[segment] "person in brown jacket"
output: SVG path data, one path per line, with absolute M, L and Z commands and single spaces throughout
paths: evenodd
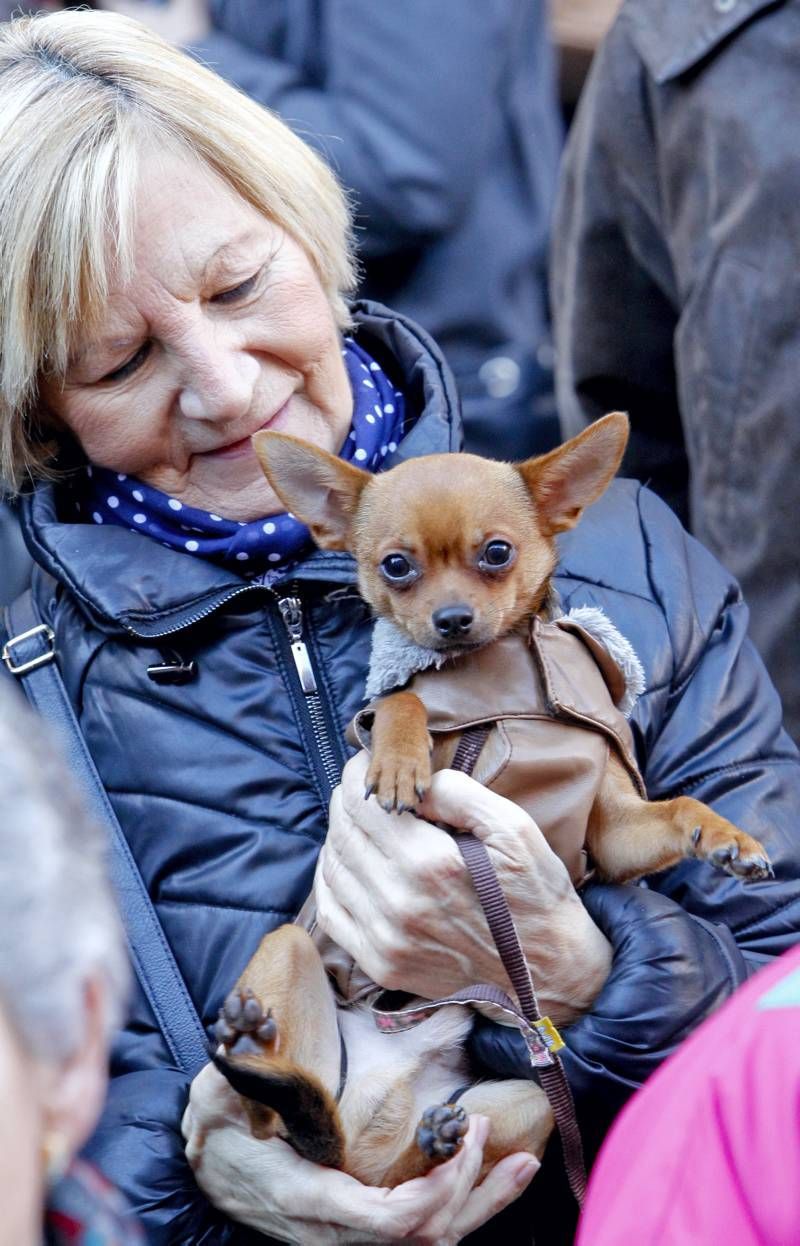
M 751 611 L 751 633 L 782 696 L 788 730 L 800 739 L 800 572 L 796 534 L 800 505 L 797 326 L 800 303 L 800 243 L 795 218 L 800 192 L 800 168 L 793 122 L 800 99 L 795 50 L 800 33 L 800 9 L 796 4 L 749 0 L 627 0 L 594 62 L 570 137 L 556 218 L 552 284 L 557 350 L 557 386 L 563 430 L 569 435 L 614 407 L 629 411 L 633 434 L 623 470 L 656 488 L 740 582 Z

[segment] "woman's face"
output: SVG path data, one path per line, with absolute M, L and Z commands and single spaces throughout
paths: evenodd
M 48 410 L 71 430 L 92 463 L 139 478 L 183 503 L 244 522 L 285 509 L 266 482 L 250 444 L 251 435 L 264 427 L 293 434 L 335 453 L 341 448 L 352 418 L 352 396 L 342 355 L 340 337 L 324 291 L 303 249 L 198 161 L 157 150 L 142 157 L 135 218 L 133 271 L 129 280 L 111 284 L 103 321 L 96 333 L 76 333 L 65 381 L 44 383 L 41 394 Z

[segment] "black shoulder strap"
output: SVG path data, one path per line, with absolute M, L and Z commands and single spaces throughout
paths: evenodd
M 53 630 L 40 618 L 30 589 L 3 611 L 8 638 L 2 650 L 2 660 L 9 672 L 17 678 L 31 703 L 60 737 L 69 767 L 81 787 L 90 812 L 109 834 L 109 869 L 125 925 L 131 958 L 139 981 L 177 1066 L 192 1078 L 209 1060 L 206 1036 L 135 861 L 89 751 L 58 671 Z

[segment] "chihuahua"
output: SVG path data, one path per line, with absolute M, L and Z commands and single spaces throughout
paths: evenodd
M 613 412 L 552 452 L 516 465 L 468 455 L 434 455 L 401 463 L 375 476 L 292 436 L 262 431 L 253 437 L 254 448 L 273 489 L 323 549 L 350 550 L 357 562 L 360 593 L 378 618 L 387 619 L 419 648 L 462 662 L 513 635 L 525 637 L 547 609 L 557 556 L 555 536 L 575 526 L 585 508 L 600 497 L 620 465 L 628 434 L 628 417 Z M 485 1082 L 469 1087 L 453 1104 L 453 1089 L 469 1079 L 462 1045 L 472 1022 L 468 1008 L 448 1005 L 411 1031 L 386 1036 L 374 1025 L 368 1005 L 338 1007 L 320 954 L 305 929 L 285 926 L 266 936 L 223 1008 L 218 1025 L 218 1065 L 241 1095 L 255 1137 L 285 1136 L 308 1159 L 343 1168 L 365 1183 L 391 1186 L 421 1174 L 458 1150 L 470 1112 L 488 1115 L 492 1124 L 484 1158 L 486 1168 L 513 1151 L 527 1150 L 540 1157 L 554 1122 L 544 1092 L 532 1081 Z M 749 880 L 769 877 L 772 871 L 761 844 L 691 797 L 649 803 L 618 750 L 603 748 L 601 776 L 584 831 L 592 866 L 606 880 L 625 881 L 668 867 L 684 857 L 698 857 Z M 426 707 L 411 686 L 379 697 L 372 707 L 368 789 L 386 810 L 414 810 L 446 756 L 433 754 Z M 342 1083 L 343 1051 L 347 1051 L 348 1077 Z

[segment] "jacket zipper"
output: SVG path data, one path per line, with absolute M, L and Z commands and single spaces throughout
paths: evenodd
M 308 649 L 303 638 L 304 623 L 302 605 L 297 584 L 290 585 L 293 596 L 280 597 L 272 588 L 265 590 L 275 598 L 289 638 L 291 653 L 298 676 L 320 763 L 330 794 L 340 781 L 341 767 L 331 739 L 321 696 Z M 214 613 L 222 606 L 242 595 L 264 590 L 266 586 L 249 584 L 231 592 L 223 601 L 217 602 L 188 619 L 183 619 L 178 626 L 165 628 L 156 634 L 144 635 L 127 624 L 126 630 L 138 639 L 153 642 L 191 626 Z
M 304 623 L 302 601 L 298 595 L 278 597 L 277 605 L 289 638 L 291 653 L 302 691 L 320 761 L 331 793 L 340 781 L 340 765 L 331 739 L 321 696 L 308 649 L 303 638 Z M 292 589 L 297 593 L 297 585 L 291 585 Z
M 160 631 L 147 633 L 141 632 L 131 625 L 126 623 L 123 624 L 127 632 L 138 640 L 153 642 L 186 629 L 210 616 L 234 599 L 242 595 L 264 590 L 261 586 L 250 584 L 233 590 L 225 597 L 221 599 L 187 619 L 181 619 L 180 623 L 172 627 L 167 627 Z

